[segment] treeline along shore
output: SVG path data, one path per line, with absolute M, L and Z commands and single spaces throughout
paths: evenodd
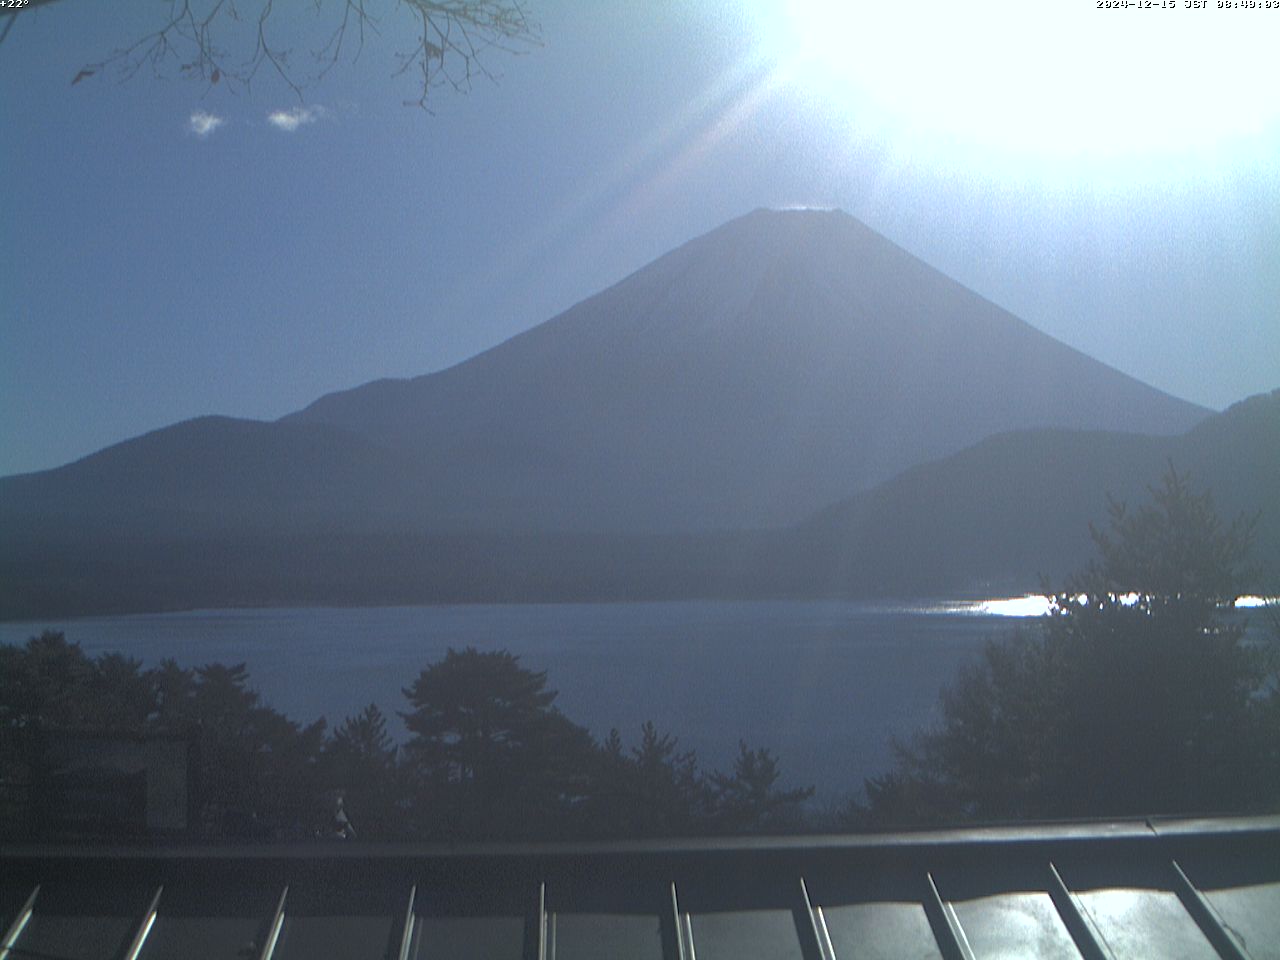
M 599 740 L 557 709 L 546 674 L 527 669 L 511 653 L 452 649 L 403 688 L 406 741 L 396 744 L 376 703 L 330 729 L 323 720 L 301 725 L 260 701 L 243 664 L 183 668 L 168 660 L 151 669 L 116 653 L 91 658 L 61 633 L 47 631 L 20 646 L 0 647 L 0 832 L 11 838 L 59 834 L 58 799 L 77 783 L 74 771 L 59 766 L 58 742 L 89 730 L 101 738 L 186 737 L 193 746 L 191 833 L 207 839 L 297 839 L 355 835 L 385 840 L 601 837 L 776 832 L 1018 819 L 1273 811 L 1280 796 L 1280 620 L 1266 607 L 1272 630 L 1257 638 L 1232 610 L 1235 598 L 1258 588 L 1260 573 L 1251 553 L 1260 515 L 1221 520 L 1211 497 L 1171 468 L 1139 507 L 1113 500 L 1107 525 L 1092 529 L 1096 557 L 1053 592 L 1049 613 L 1010 640 L 995 641 L 942 692 L 938 724 L 894 745 L 895 763 L 840 809 L 812 810 L 812 788 L 787 786 L 780 757 L 742 742 L 730 771 L 706 770 L 655 717 L 629 742 L 616 731 Z

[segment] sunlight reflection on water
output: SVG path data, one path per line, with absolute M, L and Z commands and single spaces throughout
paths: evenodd
M 1038 617 L 1048 612 L 1050 607 L 1049 598 L 1041 595 L 1026 595 L 1018 597 L 977 600 L 959 600 L 933 604 L 920 608 L 920 612 L 947 615 L 993 616 L 1006 617 Z
M 978 658 L 987 642 L 1008 637 L 1048 609 L 1047 597 L 1030 596 L 964 600 L 922 598 L 894 603 L 839 601 L 696 601 L 643 603 L 210 610 L 42 622 L 0 623 L 0 644 L 20 644 L 45 629 L 61 630 L 91 656 L 117 651 L 151 666 L 170 656 L 188 668 L 210 662 L 247 663 L 253 688 L 274 708 L 303 723 L 324 715 L 332 726 L 373 702 L 384 709 L 392 735 L 403 739 L 404 688 L 422 668 L 452 648 L 508 649 L 532 669 L 545 672 L 564 712 L 602 738 L 614 727 L 633 744 L 644 721 L 654 720 L 711 769 L 729 769 L 741 740 L 775 751 L 788 784 L 817 786 L 821 804 L 861 788 L 863 777 L 881 774 L 893 764 L 892 737 L 905 737 L 937 720 L 938 691 Z M 1266 617 L 1240 615 L 1260 637 L 1267 635 Z
M 920 608 L 920 612 L 951 615 L 964 615 L 1010 617 L 1039 617 L 1048 613 L 1052 605 L 1049 596 L 1029 594 L 1018 597 L 956 601 L 935 604 Z M 1235 605 L 1236 609 L 1256 609 L 1280 602 L 1280 598 L 1248 595 L 1237 598 Z M 1128 603 L 1136 599 L 1136 595 L 1131 594 L 1120 598 Z

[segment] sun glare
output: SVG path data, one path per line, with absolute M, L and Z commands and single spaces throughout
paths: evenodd
M 1019 597 L 995 599 L 983 601 L 977 604 L 974 612 L 993 616 L 1016 617 L 1037 617 L 1048 613 L 1052 608 L 1052 601 L 1048 597 L 1040 595 L 1025 595 Z
M 848 111 L 851 122 L 892 128 L 895 134 L 981 149 L 1058 156 L 1132 157 L 1136 155 L 1212 151 L 1233 139 L 1253 136 L 1280 125 L 1280 102 L 1271 65 L 1280 31 L 1280 8 L 1219 9 L 1215 0 L 1191 10 L 1187 0 L 1156 0 L 1146 8 L 1098 9 L 1096 0 L 1042 3 L 850 3 L 839 0 L 786 0 L 761 28 L 780 68 L 798 85 Z

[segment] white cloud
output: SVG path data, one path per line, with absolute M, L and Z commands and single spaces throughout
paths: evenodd
M 267 117 L 267 121 L 278 129 L 287 132 L 294 132 L 301 126 L 313 123 L 324 114 L 324 109 L 318 106 L 313 107 L 296 107 L 289 110 L 279 110 L 271 112 Z
M 215 115 L 204 111 L 195 111 L 189 117 L 189 130 L 194 134 L 202 139 L 207 137 L 225 122 L 224 118 Z

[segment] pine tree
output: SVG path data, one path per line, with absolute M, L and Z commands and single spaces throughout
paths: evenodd
M 1051 596 L 1051 609 L 1037 631 L 987 646 L 982 660 L 943 692 L 941 726 L 897 747 L 898 768 L 867 783 L 869 806 L 861 815 L 875 823 L 966 818 L 995 819 L 1240 811 L 1274 805 L 1275 753 L 1266 734 L 1268 719 L 1277 715 L 1276 671 L 1265 651 L 1246 641 L 1244 624 L 1230 611 L 1249 584 L 1248 554 L 1255 517 L 1222 524 L 1207 493 L 1198 493 L 1171 467 L 1149 502 L 1135 510 L 1112 501 L 1108 529 L 1092 531 L 1100 558 Z

